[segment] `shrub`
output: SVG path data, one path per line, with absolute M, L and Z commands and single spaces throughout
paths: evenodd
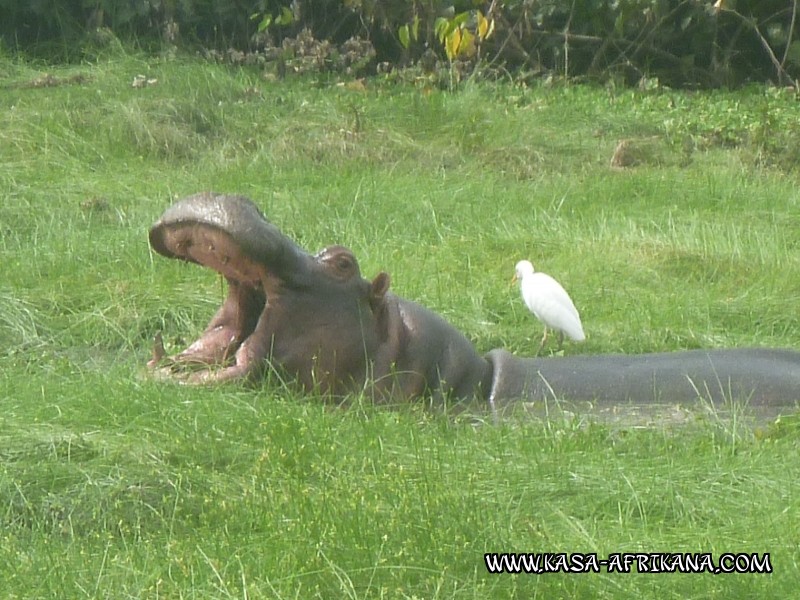
M 766 79 L 785 86 L 800 77 L 800 42 L 797 38 L 797 0 L 677 0 L 404 0 L 136 0 L 96 0 L 77 3 L 71 0 L 38 0 L 26 3 L 0 0 L 0 9 L 5 17 L 0 25 L 0 34 L 7 47 L 59 59 L 80 58 L 90 32 L 107 27 L 115 36 L 151 48 L 193 45 L 220 52 L 252 53 L 266 47 L 284 48 L 281 61 L 288 55 L 309 57 L 309 52 L 292 52 L 284 46 L 284 40 L 312 39 L 320 52 L 327 43 L 330 51 L 319 63 L 326 70 L 349 39 L 367 40 L 375 52 L 375 63 L 398 67 L 430 59 L 431 52 L 441 61 L 463 61 L 493 65 L 514 73 L 549 74 L 633 83 L 656 79 L 669 85 L 730 86 Z M 359 58 L 359 67 L 349 71 L 358 72 L 366 63 Z

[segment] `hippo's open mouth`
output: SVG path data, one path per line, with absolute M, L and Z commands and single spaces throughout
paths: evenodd
M 147 364 L 156 374 L 192 383 L 202 383 L 242 377 L 256 373 L 260 367 L 260 347 L 251 339 L 262 317 L 266 319 L 268 297 L 275 301 L 279 299 L 282 280 L 268 268 L 272 261 L 257 261 L 252 258 L 253 243 L 267 256 L 286 252 L 281 243 L 291 242 L 273 228 L 263 226 L 258 239 L 253 236 L 254 226 L 267 224 L 252 204 L 236 197 L 202 194 L 171 207 L 150 230 L 150 245 L 162 255 L 196 263 L 219 272 L 228 281 L 229 291 L 226 299 L 201 336 L 182 352 L 166 358 L 160 334 L 155 339 L 152 360 Z M 230 232 L 244 232 L 243 239 L 235 239 Z

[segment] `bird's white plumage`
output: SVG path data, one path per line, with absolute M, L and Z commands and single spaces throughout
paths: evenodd
M 575 341 L 583 341 L 585 336 L 579 314 L 572 300 L 562 286 L 553 277 L 541 272 L 535 272 L 532 263 L 526 259 L 517 263 L 515 269 L 515 278 L 520 281 L 520 288 L 522 297 L 527 307 L 545 326 L 558 331 Z

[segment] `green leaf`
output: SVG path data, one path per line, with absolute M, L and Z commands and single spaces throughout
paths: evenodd
M 452 20 L 450 25 L 451 29 L 455 29 L 468 21 L 470 17 L 470 11 L 465 11 L 454 16 Z
M 259 33 L 267 29 L 272 23 L 273 19 L 270 14 L 265 14 L 258 26 L 257 29 Z
M 294 20 L 294 15 L 291 9 L 285 6 L 281 8 L 281 14 L 275 19 L 275 23 L 279 25 L 287 25 L 291 24 Z
M 399 40 L 402 46 L 407 49 L 410 44 L 410 38 L 409 27 L 407 23 L 398 29 Z
M 448 28 L 449 22 L 446 18 L 442 17 L 438 17 L 435 21 L 434 29 L 440 43 L 444 44 L 445 39 L 448 33 Z
M 467 58 L 470 58 L 474 56 L 476 52 L 476 37 L 472 32 L 465 28 L 461 28 L 461 38 L 458 49 L 457 56 L 463 56 Z

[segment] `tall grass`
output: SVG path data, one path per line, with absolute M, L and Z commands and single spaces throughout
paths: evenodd
M 33 64 L 0 61 L 0 254 L 0 577 L 4 598 L 184 598 L 791 597 L 798 574 L 798 426 L 791 416 L 753 429 L 745 410 L 742 421 L 689 414 L 681 426 L 620 420 L 596 423 L 579 414 L 482 426 L 480 414 L 462 418 L 430 413 L 421 405 L 378 409 L 353 398 L 348 409 L 336 408 L 270 380 L 257 387 L 188 388 L 151 381 L 141 373 L 154 332 L 164 330 L 167 344 L 178 348 L 200 332 L 225 293 L 214 274 L 154 256 L 147 247 L 146 229 L 175 198 L 207 188 L 250 195 L 280 228 L 310 250 L 335 242 L 353 247 L 366 277 L 387 269 L 396 291 L 445 315 L 484 351 L 501 345 L 521 354 L 533 353 L 540 329 L 508 284 L 515 261 L 524 257 L 561 280 L 581 310 L 589 340 L 565 348 L 567 354 L 746 346 L 797 347 L 800 282 L 795 100 L 784 92 L 755 88 L 734 94 L 624 91 L 586 87 L 468 86 L 456 94 L 368 81 L 365 90 L 326 81 L 266 81 L 255 72 L 230 70 L 191 59 L 163 60 L 120 54 L 94 64 L 51 72 L 68 82 L 47 89 L 28 85 L 42 74 Z M 774 575 L 618 575 L 489 576 L 483 564 L 483 552 L 771 552 Z M 623 138 L 637 147 L 637 167 L 612 169 L 611 158 Z M 130 85 L 139 73 L 157 81 L 141 89 Z M 86 82 L 68 83 L 77 71 Z

